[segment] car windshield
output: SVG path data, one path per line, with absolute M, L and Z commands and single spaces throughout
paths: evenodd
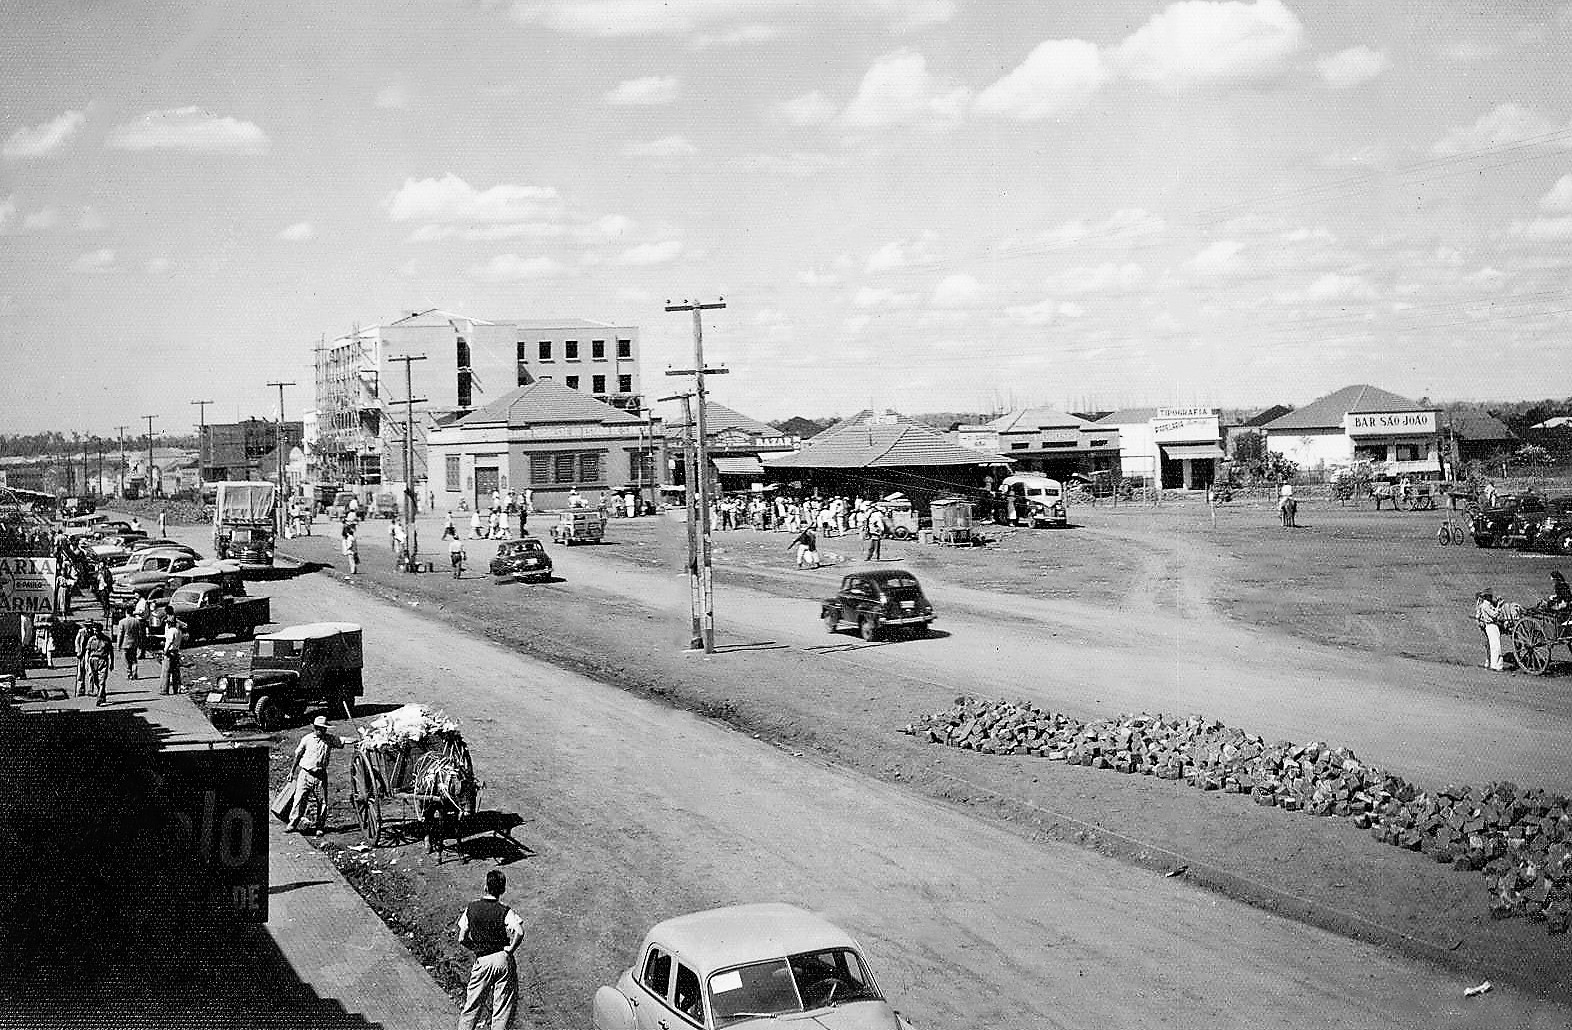
M 853 1001 L 881 1000 L 858 954 L 849 948 L 833 948 L 820 951 L 799 953 L 783 959 L 773 959 L 712 974 L 709 978 L 710 1005 L 717 1027 L 725 1027 L 749 1018 L 797 1013 Z
M 200 604 L 203 595 L 203 591 L 190 589 L 177 590 L 171 598 L 172 603 L 195 604 Z

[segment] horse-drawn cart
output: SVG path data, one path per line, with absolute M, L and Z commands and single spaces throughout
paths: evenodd
M 1567 650 L 1568 657 L 1572 659 L 1572 609 L 1556 609 L 1544 603 L 1534 607 L 1524 609 L 1512 624 L 1511 632 L 1517 665 L 1522 670 L 1534 675 L 1544 675 L 1552 665 L 1554 649 L 1559 646 Z
M 378 846 L 386 820 L 383 806 L 402 805 L 407 820 L 421 823 L 421 836 L 436 844 L 439 831 L 476 812 L 481 784 L 476 780 L 470 753 L 455 723 L 440 712 L 417 705 L 409 705 L 376 719 L 356 746 L 350 762 L 351 798 L 367 845 Z

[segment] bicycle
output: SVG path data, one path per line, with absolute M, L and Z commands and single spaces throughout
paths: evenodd
M 1456 545 L 1461 546 L 1466 542 L 1467 534 L 1462 525 L 1450 516 L 1442 520 L 1436 535 L 1437 543 L 1441 546 Z

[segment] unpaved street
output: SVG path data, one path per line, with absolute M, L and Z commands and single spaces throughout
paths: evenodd
M 550 1027 L 582 1026 L 592 990 L 627 962 L 640 931 L 658 918 L 710 905 L 772 898 L 799 902 L 841 921 L 864 939 L 887 989 L 920 1026 L 1074 1027 L 1093 1026 L 1564 1026 L 1572 1013 L 1502 990 L 1465 1002 L 1458 978 L 1066 845 L 1026 840 L 950 808 L 780 750 L 720 726 L 533 661 L 319 575 L 271 586 L 278 620 L 348 619 L 366 624 L 368 702 L 420 701 L 445 707 L 462 721 L 487 789 L 482 806 L 523 815 L 518 837 L 534 854 L 509 867 L 513 896 L 531 928 L 529 1009 Z M 483 866 L 418 864 L 432 910 L 454 912 L 476 890 Z

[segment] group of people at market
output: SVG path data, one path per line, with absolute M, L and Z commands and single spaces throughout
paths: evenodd
M 139 680 L 139 663 L 144 657 L 156 661 L 160 670 L 160 694 L 179 694 L 182 687 L 180 668 L 182 652 L 186 637 L 184 623 L 174 615 L 167 605 L 142 598 L 111 624 L 113 613 L 108 603 L 104 603 L 104 621 L 86 621 L 79 629 L 74 642 L 76 665 L 76 697 L 95 696 L 97 705 L 107 705 L 109 675 L 114 669 L 118 655 L 127 680 Z

